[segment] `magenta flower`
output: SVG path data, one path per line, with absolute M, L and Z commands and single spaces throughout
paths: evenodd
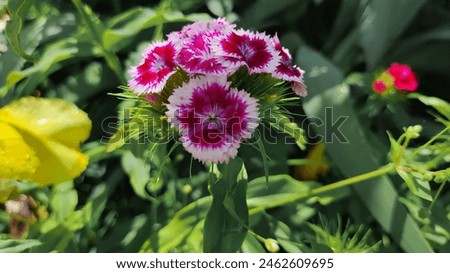
M 415 73 L 411 70 L 410 66 L 402 64 L 396 63 L 392 63 L 390 67 L 388 69 L 388 73 L 393 77 L 394 81 L 394 86 L 398 89 L 407 91 L 412 92 L 416 90 L 418 86 L 418 82 Z
M 145 96 L 147 102 L 151 105 L 155 105 L 160 103 L 161 101 L 159 95 L 155 93 L 150 93 Z
M 245 91 L 240 91 L 235 88 L 230 88 L 230 83 L 225 76 L 204 76 L 191 79 L 191 81 L 176 89 L 169 99 L 168 110 L 166 114 L 170 122 L 181 134 L 180 140 L 187 151 L 191 153 L 193 157 L 203 162 L 224 163 L 237 155 L 237 151 L 242 141 L 251 137 L 259 122 L 258 102 Z
M 307 96 L 307 90 L 306 86 L 303 81 L 303 79 L 299 80 L 301 81 L 292 81 L 291 84 L 292 89 L 296 95 L 303 97 Z
M 181 31 L 169 34 L 169 40 L 172 40 L 180 50 L 177 61 L 183 69 L 192 75 L 199 74 L 213 75 L 224 74 L 229 74 L 230 72 L 227 66 L 224 65 L 212 51 L 212 42 L 215 40 L 220 40 L 233 30 L 234 26 L 229 24 L 223 19 L 217 19 L 210 22 L 198 22 L 184 27 Z
M 234 31 L 229 34 L 223 39 L 219 40 L 213 47 L 216 54 L 219 55 L 224 65 L 235 71 L 245 65 L 247 66 L 250 74 L 255 73 L 272 73 L 275 69 L 280 60 L 280 57 L 276 51 L 271 41 L 270 37 L 262 33 L 255 33 L 243 30 L 237 30 L 239 31 Z
M 385 82 L 381 80 L 375 80 L 372 84 L 372 88 L 375 92 L 380 93 L 382 93 L 386 91 L 387 90 L 387 86 Z
M 227 66 L 224 66 L 217 57 L 211 51 L 211 42 L 214 37 L 210 37 L 204 34 L 196 34 L 195 36 L 188 39 L 181 49 L 177 59 L 181 67 L 188 72 L 193 75 L 199 73 L 209 75 L 227 74 L 228 72 Z
M 272 74 L 273 77 L 279 79 L 287 81 L 297 82 L 301 82 L 302 80 L 303 71 L 297 67 L 291 64 L 292 60 L 292 56 L 290 54 L 288 49 L 283 47 L 280 42 L 276 34 L 272 39 L 272 43 L 276 51 L 280 56 L 280 60 Z
M 230 33 L 234 29 L 235 25 L 234 24 L 230 24 L 225 20 L 221 18 L 211 21 L 206 21 L 196 22 L 192 24 L 184 26 L 182 30 L 173 32 L 167 35 L 169 41 L 173 42 L 177 48 L 181 48 L 185 45 L 189 44 L 189 40 L 196 36 L 201 35 L 205 35 L 211 37 L 216 37 Z
M 152 43 L 144 52 L 142 62 L 137 66 L 131 68 L 129 72 L 131 76 L 131 78 L 128 83 L 129 87 L 138 94 L 157 93 L 161 91 L 169 78 L 172 75 L 176 72 L 176 66 L 177 68 L 176 59 L 177 51 L 173 43 L 167 41 L 167 42 Z
M 283 80 L 291 82 L 292 89 L 297 95 L 302 96 L 306 96 L 307 94 L 306 86 L 303 80 L 303 73 L 305 72 L 296 66 L 291 64 L 292 60 L 292 56 L 290 54 L 288 49 L 283 47 L 280 42 L 276 34 L 271 40 L 274 47 L 276 51 L 280 56 L 280 60 L 277 65 L 273 73 L 272 72 L 272 77 Z

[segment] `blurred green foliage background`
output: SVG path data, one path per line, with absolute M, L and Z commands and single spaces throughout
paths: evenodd
M 450 1 L 446 0 L 243 0 L 171 0 L 167 1 L 73 0 L 0 0 L 0 26 L 9 17 L 5 30 L 0 33 L 0 107 L 23 96 L 59 97 L 74 103 L 88 113 L 94 125 L 90 137 L 82 147 L 84 152 L 90 156 L 89 166 L 82 176 L 53 187 L 38 187 L 31 184 L 19 183 L 20 192 L 32 197 L 35 203 L 33 210 L 37 220 L 26 223 L 25 231 L 14 238 L 11 233 L 13 216 L 0 209 L 0 251 L 63 252 L 202 252 L 202 224 L 210 201 L 207 185 L 208 173 L 206 168 L 192 159 L 179 147 L 167 158 L 170 142 L 149 153 L 151 144 L 134 141 L 113 152 L 107 151 L 105 143 L 117 129 L 118 111 L 131 106 L 108 94 L 121 92 L 118 86 L 126 84 L 128 67 L 137 64 L 143 49 L 153 40 L 161 40 L 169 31 L 178 30 L 186 23 L 217 17 L 224 17 L 241 27 L 277 35 L 294 57 L 294 62 L 306 71 L 305 80 L 310 94 L 294 112 L 325 119 L 325 107 L 333 107 L 334 116 L 349 116 L 348 121 L 341 128 L 350 144 L 342 144 L 334 139 L 315 157 L 325 160 L 329 170 L 307 179 L 303 178 L 296 160 L 306 157 L 294 144 L 286 145 L 284 135 L 277 135 L 279 141 L 265 148 L 271 159 L 269 163 L 270 181 L 266 189 L 263 162 L 259 153 L 245 144 L 239 154 L 246 164 L 249 177 L 248 197 L 251 230 L 241 248 L 242 252 L 267 252 L 267 238 L 274 238 L 283 252 L 362 252 L 366 251 L 395 252 L 450 252 L 450 193 L 447 186 L 440 194 L 429 214 L 424 217 L 419 212 L 431 203 L 410 193 L 402 180 L 394 176 L 384 176 L 321 196 L 277 206 L 271 202 L 341 179 L 376 169 L 386 163 L 390 145 L 386 131 L 397 137 L 403 132 L 403 127 L 418 124 L 423 125 L 422 140 L 429 139 L 443 128 L 428 112 L 428 108 L 415 101 L 376 101 L 370 88 L 370 82 L 377 73 L 394 61 L 410 65 L 418 75 L 420 93 L 450 101 Z M 434 197 L 438 187 L 431 185 L 430 191 Z M 450 153 L 449 149 L 443 149 L 444 157 Z M 449 167 L 448 155 L 443 165 Z M 158 175 L 164 178 L 156 184 Z

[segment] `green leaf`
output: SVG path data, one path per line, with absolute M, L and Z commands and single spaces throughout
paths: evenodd
M 11 46 L 16 53 L 23 58 L 31 62 L 35 62 L 34 58 L 28 54 L 23 50 L 21 45 L 20 36 L 24 20 L 30 9 L 34 4 L 34 0 L 9 0 L 7 6 L 8 11 L 10 19 L 5 28 L 5 33 L 8 40 Z
M 50 252 L 66 252 L 66 250 L 71 241 L 76 240 L 75 235 L 77 231 L 81 229 L 91 220 L 90 217 L 92 208 L 89 204 L 81 210 L 74 211 L 67 216 L 62 222 L 56 222 L 52 217 L 48 218 L 45 222 L 53 222 L 47 226 L 54 226 L 49 230 L 40 229 L 43 233 L 39 238 L 42 244 L 32 249 L 33 252 L 45 253 Z M 58 223 L 56 225 L 54 223 Z
M 423 201 L 412 198 L 405 198 L 401 197 L 400 201 L 406 205 L 416 220 L 422 224 L 422 229 L 425 234 L 425 236 L 432 244 L 436 252 L 448 253 L 450 249 L 449 240 L 450 242 L 450 215 L 448 215 L 448 197 L 442 196 L 440 198 L 435 200 L 435 202 L 431 209 L 426 209 Z M 426 210 L 426 218 L 420 215 L 422 210 Z M 447 210 L 445 207 L 447 204 Z
M 390 143 L 390 150 L 388 155 L 391 162 L 397 162 L 399 158 L 401 158 L 403 150 L 402 146 L 388 131 L 388 135 Z
M 306 5 L 306 2 L 299 2 L 295 0 L 289 0 L 279 1 L 275 6 L 271 0 L 259 0 L 257 1 L 253 1 L 253 3 L 246 11 L 242 16 L 240 26 L 244 27 L 255 28 L 264 28 L 270 24 L 270 17 L 274 16 L 278 13 L 290 7 L 298 9 L 298 5 L 303 6 L 300 4 Z
M 38 240 L 1 240 L 0 238 L 0 253 L 15 253 L 24 252 L 24 251 L 37 246 L 41 245 L 41 242 Z
M 411 192 L 419 197 L 429 201 L 433 201 L 433 197 L 431 193 L 431 190 L 429 182 L 420 181 L 419 179 L 415 178 L 410 174 L 400 169 L 397 169 L 396 171 L 406 184 Z
M 374 0 L 368 2 L 359 21 L 360 43 L 366 57 L 369 69 L 374 69 L 379 63 L 384 54 L 394 45 L 396 40 L 408 26 L 417 14 L 420 9 L 426 2 L 426 0 L 402 0 L 394 1 Z
M 18 188 L 16 183 L 12 180 L 10 180 L 0 179 L 0 204 L 2 204 L 14 197 L 18 192 Z
M 326 77 L 311 77 L 311 73 L 307 73 L 305 80 L 309 90 L 314 90 L 314 96 L 305 97 L 304 106 L 305 111 L 309 117 L 314 117 L 325 120 L 324 108 L 331 107 L 335 116 L 346 116 L 350 117 L 339 128 L 349 143 L 341 143 L 337 141 L 328 141 L 326 148 L 329 157 L 342 174 L 346 177 L 350 177 L 377 169 L 383 165 L 377 160 L 376 151 L 372 150 L 371 145 L 367 140 L 370 136 L 368 130 L 357 119 L 357 112 L 354 108 L 349 90 L 341 85 L 343 77 L 332 78 Z M 417 225 L 404 207 L 398 200 L 398 194 L 393 184 L 387 176 L 382 176 L 353 186 L 353 188 L 361 200 L 386 232 L 407 252 L 429 252 L 433 251 Z M 313 71 L 317 64 L 324 64 L 329 62 L 317 52 L 305 47 L 300 49 L 298 53 L 298 64 L 306 71 Z M 323 69 L 334 75 L 343 75 L 332 66 L 328 66 Z M 317 127 L 317 133 L 324 136 L 326 127 Z
M 327 38 L 327 42 L 324 49 L 328 50 L 336 48 L 336 45 L 342 42 L 344 36 L 348 34 L 351 27 L 354 22 L 358 7 L 361 1 L 359 0 L 343 0 L 340 5 L 329 36 Z
M 265 237 L 265 244 L 268 238 L 272 238 L 276 240 L 277 244 L 283 248 L 284 252 L 297 253 L 303 252 L 302 247 L 300 241 L 300 237 L 298 233 L 292 228 L 285 223 L 270 214 L 265 212 L 260 213 L 251 215 L 252 229 L 259 235 Z
M 41 34 L 44 30 L 47 18 L 40 18 L 27 23 L 23 28 L 21 34 L 21 45 L 24 51 L 30 52 L 34 51 L 41 41 L 42 35 Z M 1 52 L 0 73 L 0 98 L 6 95 L 8 88 L 5 87 L 6 83 L 7 76 L 11 71 L 18 70 L 22 67 L 26 60 L 17 55 L 13 49 L 9 48 L 6 52 Z
M 266 214 L 267 219 L 274 233 L 274 237 L 280 245 L 286 252 L 291 253 L 299 253 L 303 252 L 301 245 L 293 229 L 286 224 L 279 220 L 273 217 L 268 214 Z
M 106 49 L 112 52 L 116 52 L 124 48 L 133 42 L 136 38 L 137 34 L 146 29 L 171 22 L 191 22 L 199 19 L 204 20 L 209 19 L 210 16 L 197 14 L 185 15 L 178 11 L 170 11 L 163 9 L 157 10 L 141 7 L 137 7 L 128 10 L 112 18 L 107 22 L 102 34 L 102 42 L 105 48 Z
M 226 17 L 233 9 L 233 1 L 229 0 L 207 0 L 206 4 L 207 4 L 208 9 L 216 16 L 221 17 Z
M 82 105 L 89 99 L 105 90 L 114 90 L 120 82 L 114 80 L 114 76 L 111 70 L 107 68 L 106 64 L 100 62 L 92 61 L 87 66 L 83 67 L 78 71 L 73 68 L 71 75 L 67 77 L 65 81 L 51 90 L 47 91 L 48 97 L 58 97 L 77 104 L 78 105 Z M 107 81 L 103 79 L 108 79 Z
M 105 30 L 104 26 L 96 14 L 92 11 L 90 7 L 84 4 L 83 4 L 81 0 L 72 0 L 72 2 L 75 6 L 80 14 L 82 19 L 86 24 L 88 28 L 90 36 L 94 44 L 98 46 L 101 50 L 101 53 L 105 60 L 107 64 L 120 80 L 122 83 L 126 83 L 123 73 L 121 63 L 118 57 L 109 48 L 105 46 L 102 36 Z
M 271 208 L 297 198 L 302 195 L 306 196 L 312 189 L 317 187 L 321 184 L 311 181 L 299 181 L 288 175 L 274 175 L 269 177 L 269 183 L 267 184 L 264 177 L 257 178 L 249 182 L 248 186 L 247 201 L 249 207 L 253 209 L 255 208 L 259 210 L 267 208 Z
M 450 121 L 450 103 L 447 102 L 439 98 L 426 96 L 418 93 L 414 93 L 409 95 L 410 98 L 414 98 L 417 99 L 426 105 L 432 107 L 438 112 L 442 115 L 448 120 Z
M 404 40 L 400 43 L 395 46 L 389 53 L 388 60 L 403 60 L 404 56 L 413 55 L 419 50 L 427 47 L 434 43 L 446 42 L 450 42 L 450 27 L 446 25 L 438 26 L 432 29 L 427 29 L 423 32 Z M 430 65 L 430 59 L 423 63 L 424 67 L 426 64 Z M 429 71 L 428 69 L 425 70 Z
M 73 183 L 74 182 L 70 181 L 59 184 L 55 186 L 50 200 L 50 206 L 55 216 L 58 223 L 65 221 L 68 216 L 73 213 L 77 205 L 78 201 L 78 196 L 77 192 L 73 187 Z
M 266 152 L 264 144 L 259 134 L 257 137 L 257 145 L 260 152 L 261 153 L 262 161 L 264 169 L 264 175 L 266 179 L 266 184 L 268 184 L 269 180 L 269 173 L 268 160 L 268 156 Z M 258 130 L 257 132 L 259 132 Z
M 238 251 L 242 244 L 247 233 L 248 221 L 248 210 L 246 201 L 247 181 L 247 174 L 243 163 L 240 159 L 236 158 L 231 160 L 226 164 L 222 164 L 219 166 L 214 165 L 213 172 L 214 179 L 210 184 L 213 201 L 205 219 L 204 230 L 204 239 L 203 246 L 204 252 L 234 252 Z
M 247 253 L 266 253 L 266 251 L 258 240 L 253 234 L 249 233 L 248 233 L 243 243 L 241 248 L 242 252 Z
M 187 237 L 191 234 L 193 227 L 203 220 L 211 203 L 211 197 L 204 197 L 187 205 L 177 212 L 171 219 L 169 223 L 153 234 L 149 240 L 143 245 L 140 252 L 153 252 L 164 253 L 173 251 L 183 245 Z
M 130 151 L 125 151 L 123 155 L 121 160 L 123 169 L 128 175 L 130 179 L 130 183 L 135 193 L 140 197 L 144 199 L 149 199 L 149 196 L 146 190 L 147 185 L 150 180 L 150 165 L 145 163 L 143 159 L 137 157 Z
M 163 18 L 160 14 L 149 8 L 137 7 L 128 10 L 114 17 L 108 21 L 107 26 L 103 32 L 102 37 L 102 41 L 106 48 L 115 52 L 122 48 L 131 42 L 139 32 L 146 28 L 156 25 L 163 22 Z
M 187 236 L 185 244 L 183 247 L 182 252 L 199 253 L 203 252 L 203 231 L 204 221 L 199 221 L 192 230 L 192 232 Z
M 150 214 L 152 212 L 147 212 L 134 216 L 128 215 L 124 215 L 119 218 L 113 228 L 100 242 L 98 246 L 98 252 L 130 252 L 135 253 L 139 251 L 141 247 L 153 232 L 153 226 Z
M 81 17 L 81 18 L 87 26 L 88 29 L 90 33 L 90 37 L 93 39 L 96 44 L 100 46 L 102 45 L 101 34 L 103 33 L 104 29 L 103 23 L 102 23 L 98 17 L 87 4 L 83 4 L 82 0 L 72 0 L 72 2 L 76 8 Z
M 18 83 L 19 81 L 24 80 L 23 85 L 15 92 L 23 94 L 29 94 L 35 90 L 37 86 L 43 82 L 49 75 L 62 67 L 62 62 L 75 57 L 95 56 L 92 46 L 88 44 L 79 41 L 75 38 L 69 38 L 65 39 L 62 39 L 48 46 L 44 51 L 41 57 L 34 66 L 33 66 L 21 71 L 15 70 L 8 73 L 5 86 L 0 90 L 0 94 L 6 91 Z
M 431 75 L 435 76 L 439 79 L 441 79 L 436 82 L 442 82 L 447 87 L 449 80 L 447 77 L 450 72 L 450 67 L 444 63 L 440 61 L 440 56 L 446 56 L 450 55 L 450 41 L 435 41 L 427 44 L 428 45 L 420 46 L 409 52 L 402 52 L 393 57 L 389 56 L 390 60 L 395 61 L 400 60 L 410 66 L 416 71 L 423 75 Z M 423 90 L 424 92 L 428 93 L 428 90 Z M 419 87 L 421 90 L 423 86 L 420 85 Z M 434 81 L 435 77 L 430 81 Z
M 91 209 L 89 217 L 92 220 L 87 223 L 90 228 L 92 229 L 96 228 L 100 221 L 102 213 L 104 212 L 108 199 L 108 189 L 113 186 L 105 184 L 107 183 L 103 183 L 98 185 L 91 191 L 91 194 L 88 200 L 89 200 L 86 206 L 90 204 L 92 209 Z

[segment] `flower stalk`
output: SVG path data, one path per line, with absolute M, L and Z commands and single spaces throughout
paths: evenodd
M 361 182 L 375 178 L 395 171 L 396 166 L 392 163 L 390 163 L 378 169 L 359 175 L 319 187 L 313 189 L 307 192 L 303 192 L 288 199 L 284 199 L 273 203 L 269 206 L 261 206 L 256 208 L 250 209 L 249 215 L 255 214 L 266 209 L 268 209 L 285 205 L 302 200 L 330 192 L 336 190 L 340 188 L 346 187 L 357 184 Z

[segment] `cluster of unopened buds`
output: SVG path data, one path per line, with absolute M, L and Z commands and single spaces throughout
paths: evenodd
M 410 66 L 403 64 L 396 63 L 392 63 L 389 68 L 381 73 L 375 80 L 372 84 L 372 89 L 376 92 L 382 94 L 390 90 L 397 90 L 409 92 L 413 92 L 417 90 L 418 86 L 417 78 L 415 74 L 412 70 Z
M 223 163 L 236 156 L 241 142 L 251 138 L 260 121 L 260 113 L 259 104 L 262 97 L 237 87 L 240 80 L 236 75 L 245 71 L 245 75 L 266 75 L 283 83 L 289 83 L 296 95 L 306 96 L 306 88 L 303 82 L 303 70 L 291 64 L 292 58 L 288 50 L 281 45 L 278 37 L 236 28 L 222 18 L 207 22 L 197 22 L 186 26 L 180 31 L 170 33 L 165 41 L 150 44 L 143 54 L 140 63 L 129 71 L 131 76 L 128 87 L 138 95 L 146 98 L 150 105 L 157 103 L 165 107 L 165 115 L 169 123 L 180 135 L 180 140 L 186 150 L 195 158 L 202 162 Z M 183 79 L 174 85 L 171 79 Z

